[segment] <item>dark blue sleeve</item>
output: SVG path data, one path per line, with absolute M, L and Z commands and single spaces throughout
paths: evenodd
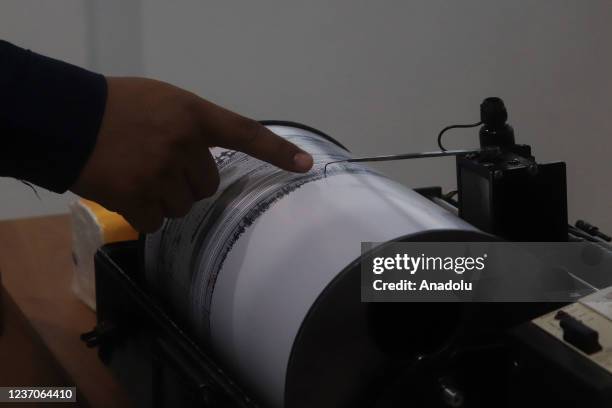
M 107 86 L 105 77 L 70 64 L 49 58 L 0 40 L 0 176 L 8 176 L 24 180 L 56 192 L 64 192 L 74 184 L 94 147 L 106 104 Z

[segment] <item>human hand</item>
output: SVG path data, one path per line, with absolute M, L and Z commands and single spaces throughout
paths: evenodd
M 107 77 L 108 94 L 105 112 L 95 147 L 72 190 L 83 197 L 96 201 L 108 209 L 120 213 L 133 227 L 142 232 L 157 231 L 165 217 L 181 217 L 187 213 L 194 202 L 214 194 L 219 184 L 219 175 L 209 148 L 215 146 L 241 151 L 285 170 L 296 172 L 307 172 L 313 165 L 312 157 L 293 144 L 273 133 L 257 122 L 229 111 L 186 91 L 163 82 L 141 78 L 119 78 Z

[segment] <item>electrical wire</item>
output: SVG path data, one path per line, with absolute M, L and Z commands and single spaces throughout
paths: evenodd
M 24 180 L 19 179 L 20 182 L 29 187 L 40 201 L 42 201 L 42 200 L 38 192 L 34 186 L 30 183 Z
M 444 133 L 449 130 L 459 128 L 471 128 L 476 127 L 482 125 L 482 124 L 481 120 L 480 122 L 472 124 L 454 125 L 448 126 L 442 129 L 438 135 L 437 140 L 438 145 L 439 147 L 442 151 L 446 151 L 447 150 L 443 145 L 441 140 Z
M 448 126 L 441 130 L 437 138 L 438 145 L 441 151 L 399 154 L 394 155 L 374 156 L 344 159 L 328 162 L 324 165 L 324 176 L 327 176 L 327 169 L 329 165 L 345 162 L 371 162 L 384 161 L 399 160 L 419 158 L 435 157 L 464 155 L 466 154 L 479 153 L 485 150 L 481 149 L 461 150 L 447 150 L 442 144 L 441 139 L 443 134 L 450 129 L 461 128 L 472 128 L 482 125 L 482 122 L 471 124 L 461 124 Z M 498 148 L 494 148 L 490 150 L 498 150 Z

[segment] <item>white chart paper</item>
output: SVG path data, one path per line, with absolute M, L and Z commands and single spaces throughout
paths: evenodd
M 147 237 L 145 254 L 147 279 L 172 307 L 174 314 L 191 327 L 200 341 L 211 344 L 222 364 L 238 377 L 241 383 L 257 395 L 265 406 L 283 407 L 285 378 L 292 346 L 302 321 L 324 288 L 349 264 L 360 256 L 361 241 L 384 242 L 404 235 L 443 229 L 474 230 L 471 226 L 413 191 L 359 164 L 339 164 L 328 167 L 327 177 L 323 173 L 323 164 L 350 156 L 347 151 L 313 132 L 286 126 L 274 126 L 270 129 L 313 154 L 315 165 L 306 175 L 289 173 L 238 152 L 217 150 L 215 154 L 221 177 L 220 188 L 214 196 L 200 202 L 183 219 L 167 220 L 158 232 Z

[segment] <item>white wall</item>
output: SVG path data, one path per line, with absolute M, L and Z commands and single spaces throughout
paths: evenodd
M 253 117 L 296 120 L 324 130 L 348 145 L 357 155 L 435 149 L 435 133 L 446 124 L 477 121 L 479 101 L 491 94 L 505 98 L 519 141 L 532 144 L 538 160 L 563 160 L 568 162 L 570 217 L 585 217 L 612 232 L 612 191 L 608 179 L 611 173 L 612 117 L 612 4 L 609 0 L 489 1 L 485 0 L 341 1 L 312 0 L 307 2 L 261 0 L 257 2 L 222 0 L 168 2 L 160 0 L 130 1 L 61 0 L 57 1 L 7 0 L 0 3 L 0 36 L 42 52 L 113 74 L 145 74 L 189 88 L 209 99 Z M 386 172 L 411 186 L 441 184 L 450 188 L 454 182 L 452 158 L 383 165 Z M 3 180 L 0 185 L 0 218 L 64 210 L 63 201 L 45 193 L 40 204 L 25 187 Z M 448 146 L 474 146 L 477 141 L 474 131 L 461 131 L 448 135 Z
M 510 1 L 470 0 L 459 1 L 423 0 L 401 1 L 312 0 L 307 2 L 273 0 L 247 1 L 216 0 L 172 2 L 152 0 L 143 2 L 144 62 L 147 74 L 187 87 L 214 101 L 256 118 L 297 120 L 318 128 L 341 140 L 357 154 L 373 154 L 434 149 L 436 132 L 446 124 L 478 121 L 478 103 L 486 96 L 500 96 L 506 101 L 519 141 L 532 144 L 538 160 L 563 160 L 568 163 L 570 217 L 584 217 L 612 231 L 612 191 L 609 181 L 612 171 L 612 4 L 609 0 L 514 0 Z M 454 184 L 454 162 L 451 158 L 415 162 L 397 162 L 384 166 L 388 173 L 412 186 L 443 184 L 448 187 Z M 477 142 L 474 130 L 448 134 L 449 147 L 475 146 Z

